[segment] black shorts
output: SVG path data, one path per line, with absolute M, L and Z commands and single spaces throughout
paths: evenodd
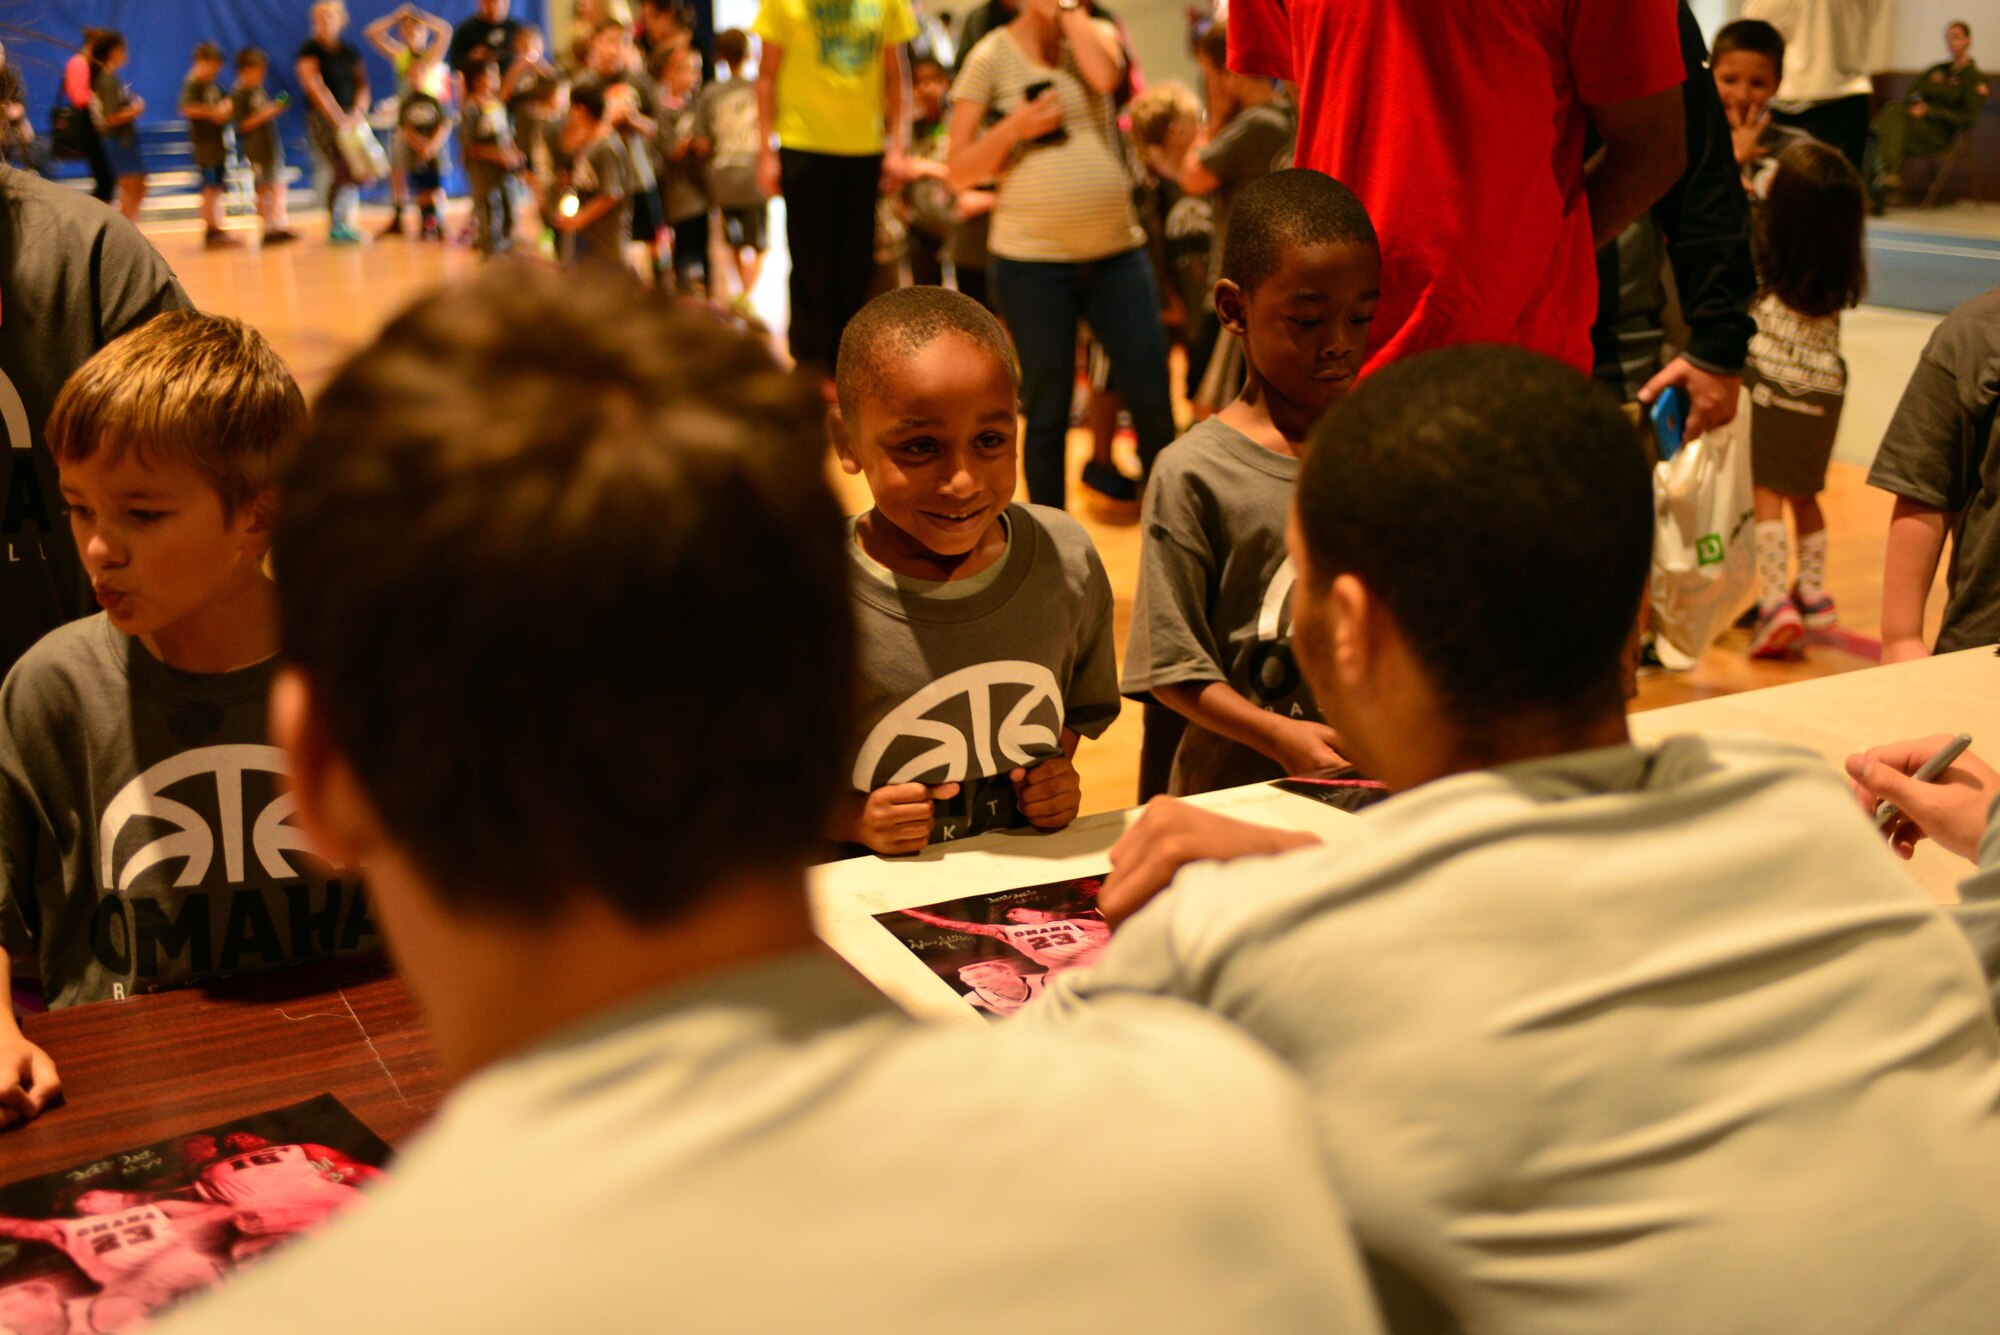
M 729 247 L 738 250 L 748 248 L 760 254 L 768 249 L 768 203 L 761 203 L 747 208 L 721 210 L 724 236 Z
M 441 188 L 441 169 L 436 161 L 422 164 L 413 164 L 408 171 L 409 187 L 414 191 L 420 192 L 435 191 Z
M 655 244 L 659 233 L 665 225 L 664 210 L 656 188 L 636 190 L 631 196 L 632 216 L 630 235 L 632 240 L 650 245 Z

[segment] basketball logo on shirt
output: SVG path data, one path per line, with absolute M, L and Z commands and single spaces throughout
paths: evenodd
M 235 744 L 197 748 L 175 754 L 128 782 L 105 808 L 99 825 L 101 887 L 125 893 L 151 868 L 180 859 L 182 864 L 172 883 L 180 889 L 202 885 L 220 853 L 226 882 L 243 884 L 250 857 L 254 856 L 264 875 L 278 880 L 300 877 L 285 854 L 308 849 L 304 837 L 289 821 L 295 810 L 295 796 L 282 789 L 257 812 L 246 811 L 246 777 L 260 773 L 283 779 L 287 773 L 282 751 L 267 745 Z M 196 808 L 167 795 L 172 789 L 189 799 L 213 797 L 217 828 Z M 137 821 L 150 837 L 136 847 L 119 837 Z
M 1063 716 L 1061 691 L 1052 671 L 1040 664 L 1014 659 L 977 664 L 947 675 L 919 690 L 878 722 L 859 752 L 853 775 L 854 786 L 861 791 L 910 782 L 933 784 L 962 782 L 970 776 L 989 776 L 1059 752 Z
M 1248 659 L 1248 686 L 1251 697 L 1261 708 L 1281 710 L 1290 701 L 1289 713 L 1294 717 L 1305 717 L 1304 711 L 1294 699 L 1302 683 L 1302 676 L 1288 642 L 1289 621 L 1288 610 L 1290 596 L 1297 581 L 1293 560 L 1288 555 L 1274 575 L 1263 600 L 1258 621 L 1258 643 Z

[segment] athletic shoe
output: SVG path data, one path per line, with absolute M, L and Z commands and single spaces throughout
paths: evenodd
M 1760 614 L 1748 650 L 1750 658 L 1764 660 L 1783 660 L 1801 656 L 1805 628 L 1798 609 L 1787 600 Z
M 1808 600 L 1799 589 L 1795 588 L 1790 595 L 1792 603 L 1797 609 L 1806 627 L 1815 630 L 1832 628 L 1839 623 L 1837 606 L 1831 596 L 1822 591 L 1817 598 Z
M 1108 463 L 1093 461 L 1084 466 L 1081 477 L 1082 485 L 1105 500 L 1124 503 L 1137 502 L 1139 497 L 1136 483 Z
M 1753 601 L 1732 623 L 1732 629 L 1749 631 L 1754 630 L 1761 615 L 1761 609 L 1758 603 Z
M 266 246 L 279 245 L 295 242 L 299 239 L 298 234 L 286 229 L 280 229 L 265 232 L 262 239 L 262 244 Z
M 241 242 L 226 232 L 220 229 L 210 229 L 205 233 L 204 246 L 209 249 L 230 248 L 240 247 Z
M 357 229 L 350 227 L 334 227 L 329 230 L 328 241 L 331 245 L 345 246 L 365 244 L 367 238 Z
M 405 230 L 403 214 L 399 211 L 392 215 L 391 221 L 377 235 L 381 238 L 404 235 Z

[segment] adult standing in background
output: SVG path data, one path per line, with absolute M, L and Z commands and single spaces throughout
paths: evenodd
M 98 348 L 165 311 L 190 308 L 166 261 L 125 217 L 67 187 L 0 163 L 0 467 L 5 503 L 0 512 L 0 677 L 40 636 L 91 609 L 89 587 L 69 529 L 53 459 L 43 442 L 43 427 L 61 385 Z
M 1066 445 L 1079 318 L 1085 319 L 1111 361 L 1111 380 L 1132 415 L 1143 467 L 1173 440 L 1175 431 L 1158 289 L 1133 200 L 1113 110 L 1113 94 L 1124 85 L 1128 65 L 1118 31 L 1078 0 L 1025 0 L 1016 18 L 986 36 L 965 56 L 952 94 L 948 181 L 957 190 L 997 180 L 989 243 L 992 294 L 1013 335 L 1021 363 L 1026 427 L 1024 469 L 1031 502 L 1061 508 L 1066 500 Z
M 877 198 L 884 187 L 899 188 L 907 176 L 911 101 L 905 44 L 917 34 L 909 0 L 854 0 L 834 6 L 807 0 L 764 0 L 752 29 L 762 43 L 757 85 L 760 131 L 759 186 L 767 196 L 784 196 L 791 265 L 788 345 L 795 361 L 830 373 L 842 331 L 867 298 L 873 266 Z
M 1708 72 L 1708 51 L 1698 22 L 1685 0 L 1679 0 L 1680 51 L 1688 79 L 1683 87 L 1688 165 L 1684 175 L 1655 205 L 1599 251 L 1599 317 L 1592 331 L 1596 378 L 1612 386 L 1624 401 L 1651 403 L 1668 387 L 1684 388 L 1691 399 L 1685 434 L 1691 439 L 1734 420 L 1739 411 L 1741 378 L 1755 324 L 1749 312 L 1758 287 L 1751 249 L 1751 216 L 1734 153 L 1732 133 L 1715 81 Z M 1667 265 L 1671 268 L 1688 341 L 1675 357 L 1664 364 Z
M 1369 210 L 1383 244 L 1383 287 L 1372 367 L 1433 347 L 1466 342 L 1508 342 L 1591 369 L 1597 246 L 1617 235 L 1680 178 L 1687 160 L 1673 0 L 1234 0 L 1229 14 L 1230 64 L 1240 72 L 1295 82 L 1300 120 L 1296 165 L 1323 171 L 1351 187 Z M 1602 138 L 1603 154 L 1586 172 L 1585 127 Z
M 358 183 L 339 145 L 337 136 L 346 126 L 364 126 L 370 88 L 360 52 L 340 38 L 349 16 L 341 0 L 318 0 L 311 8 L 312 37 L 302 46 L 295 64 L 295 74 L 306 101 L 308 137 L 315 156 L 316 189 L 327 201 L 330 223 L 328 238 L 333 245 L 359 244 L 364 238 L 356 226 Z
M 462 78 L 467 68 L 476 63 L 495 62 L 504 69 L 514 59 L 513 36 L 522 24 L 510 16 L 510 0 L 479 0 L 476 12 L 458 24 L 452 33 L 445 60 L 452 74 Z
M 1771 107 L 1774 121 L 1800 129 L 1839 149 L 1859 170 L 1863 166 L 1871 106 L 1870 52 L 1887 7 L 1882 0 L 1746 0 L 1740 16 L 1770 22 L 1786 40 L 1784 76 Z
M 63 125 L 51 127 L 61 149 L 81 156 L 88 164 L 92 175 L 94 197 L 109 206 L 117 196 L 117 178 L 92 115 L 93 87 L 96 70 L 90 52 L 109 30 L 85 26 L 80 47 L 65 64 L 58 103 L 65 113 Z

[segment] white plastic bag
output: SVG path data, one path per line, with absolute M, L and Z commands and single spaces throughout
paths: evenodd
M 1752 586 L 1755 578 L 1754 518 L 1749 436 L 1733 422 L 1685 445 L 1672 459 L 1655 466 L 1655 537 L 1651 586 L 1651 624 L 1661 658 L 1668 667 L 1688 667 L 1708 648 Z
M 386 176 L 390 170 L 387 156 L 372 127 L 364 122 L 351 122 L 340 127 L 335 134 L 336 144 L 352 176 L 359 185 L 368 185 Z

